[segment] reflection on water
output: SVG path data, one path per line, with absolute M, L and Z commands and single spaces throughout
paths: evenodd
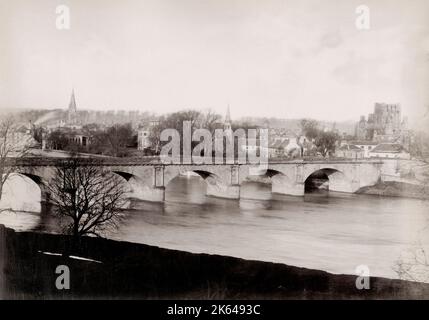
M 165 203 L 134 202 L 135 210 L 127 210 L 125 219 L 119 230 L 110 236 L 111 238 L 194 252 L 202 252 L 234 256 L 250 259 L 270 261 L 340 273 L 354 274 L 356 266 L 363 264 L 368 265 L 373 276 L 398 277 L 392 268 L 402 252 L 420 239 L 424 245 L 429 247 L 429 238 L 419 238 L 419 231 L 429 224 L 428 217 L 427 202 L 415 199 L 383 198 L 372 196 L 322 192 L 309 194 L 304 197 L 273 195 L 269 185 L 254 183 L 245 183 L 241 189 L 241 200 L 227 200 L 205 196 L 205 182 L 196 177 L 180 177 L 172 181 L 167 187 Z M 42 231 L 55 231 L 56 219 L 46 212 L 44 214 L 26 213 L 0 215 L 0 222 L 20 230 L 36 229 Z

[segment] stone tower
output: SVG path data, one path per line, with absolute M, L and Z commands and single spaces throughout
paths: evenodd
M 355 134 L 358 140 L 365 140 L 367 136 L 367 121 L 365 120 L 365 116 L 361 116 L 360 120 L 357 124 L 356 126 L 356 130 Z
M 387 135 L 398 134 L 401 132 L 401 108 L 399 104 L 376 103 L 374 110 L 374 129 L 381 134 Z

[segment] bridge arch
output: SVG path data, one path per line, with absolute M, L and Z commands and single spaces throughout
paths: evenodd
M 50 198 L 46 183 L 43 178 L 37 175 L 23 172 L 13 172 L 7 179 L 3 187 L 2 194 L 2 201 L 1 208 L 10 208 L 19 211 L 40 211 L 40 202 L 48 202 Z M 23 183 L 17 189 L 15 184 Z
M 304 192 L 309 192 L 316 189 L 324 189 L 329 191 L 348 192 L 352 192 L 352 181 L 348 178 L 344 172 L 336 168 L 327 167 L 325 168 L 321 168 L 309 173 L 305 176 L 304 183 Z
M 268 169 L 264 169 L 259 171 L 254 174 L 253 175 L 250 171 L 242 180 L 242 184 L 244 182 L 253 181 L 257 178 L 263 179 L 267 179 L 267 178 L 271 180 L 276 177 L 279 178 L 291 180 L 290 176 L 289 178 L 289 172 L 288 174 L 282 171 L 277 169 L 270 168 Z
M 125 186 L 126 196 L 129 200 L 136 199 L 144 199 L 146 194 L 149 192 L 151 192 L 150 187 L 145 180 L 138 176 L 132 173 L 122 170 L 118 170 L 117 169 L 110 171 L 114 174 L 118 176 L 125 181 Z M 127 206 L 131 206 L 130 202 Z
M 110 171 L 121 177 L 126 181 L 128 182 L 128 181 L 134 177 L 134 175 L 130 173 L 121 171 L 113 170 L 114 171 Z
M 140 179 L 136 176 L 133 174 L 123 171 L 114 170 L 110 172 L 121 178 L 125 181 L 126 188 L 128 193 L 132 193 L 134 190 L 136 186 L 138 186 Z
M 294 180 L 290 177 L 290 173 L 286 174 L 286 173 L 280 170 L 269 168 L 269 169 L 262 171 L 257 175 L 249 175 L 242 181 L 241 186 L 245 185 L 246 183 L 253 182 L 267 184 L 265 185 L 271 184 L 271 193 L 275 193 L 284 194 L 291 190 L 290 189 L 294 187 Z
M 239 199 L 239 186 L 231 184 L 231 168 L 227 166 L 183 166 L 179 167 L 175 166 L 167 166 L 164 171 L 163 181 L 164 189 L 175 178 L 188 172 L 193 172 L 202 178 L 206 184 L 206 195 L 210 196 L 234 199 Z
M 50 197 L 49 192 L 47 188 L 47 184 L 42 177 L 39 176 L 34 174 L 18 172 L 19 173 L 14 173 L 14 174 L 23 176 L 29 179 L 35 183 L 39 188 L 40 189 L 41 201 L 49 201 Z
M 214 173 L 207 170 L 194 169 L 190 169 L 188 170 L 179 170 L 176 172 L 172 174 L 167 175 L 167 173 L 164 177 L 164 186 L 167 187 L 170 182 L 174 179 L 182 175 L 184 175 L 188 172 L 191 172 L 196 174 L 200 177 L 208 184 L 213 184 L 222 183 L 222 180 L 220 176 Z

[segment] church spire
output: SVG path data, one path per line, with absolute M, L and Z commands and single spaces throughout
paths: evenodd
M 228 103 L 226 116 L 225 121 L 225 122 L 229 122 L 229 123 L 231 122 L 230 111 L 230 106 Z
M 73 87 L 71 97 L 69 105 L 69 112 L 76 112 L 76 105 L 74 89 Z
M 230 108 L 229 103 L 227 109 L 227 110 L 224 123 L 224 130 L 231 130 L 231 123 Z
M 72 92 L 68 109 L 68 124 L 76 124 L 77 118 L 77 110 L 75 96 L 74 89 L 72 89 Z

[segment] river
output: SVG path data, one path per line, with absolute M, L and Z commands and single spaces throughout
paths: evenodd
M 355 274 L 356 266 L 367 265 L 372 276 L 398 278 L 395 268 L 398 260 L 419 242 L 419 246 L 429 248 L 429 217 L 428 202 L 423 200 L 400 198 L 387 198 L 365 195 L 319 192 L 311 193 L 303 197 L 272 195 L 269 185 L 251 182 L 242 185 L 240 201 L 205 197 L 205 183 L 200 177 L 178 177 L 167 186 L 165 203 L 134 202 L 135 209 L 125 211 L 125 217 L 119 229 L 114 233 L 110 234 L 109 238 L 128 241 L 193 252 L 218 254 L 256 260 L 277 262 L 302 267 L 317 269 L 339 274 Z M 25 211 L 0 213 L 0 223 L 18 230 L 36 230 L 46 232 L 57 232 L 57 221 L 48 212 L 41 212 L 36 190 L 26 182 L 22 182 L 19 193 L 8 191 L 1 201 L 25 201 Z

